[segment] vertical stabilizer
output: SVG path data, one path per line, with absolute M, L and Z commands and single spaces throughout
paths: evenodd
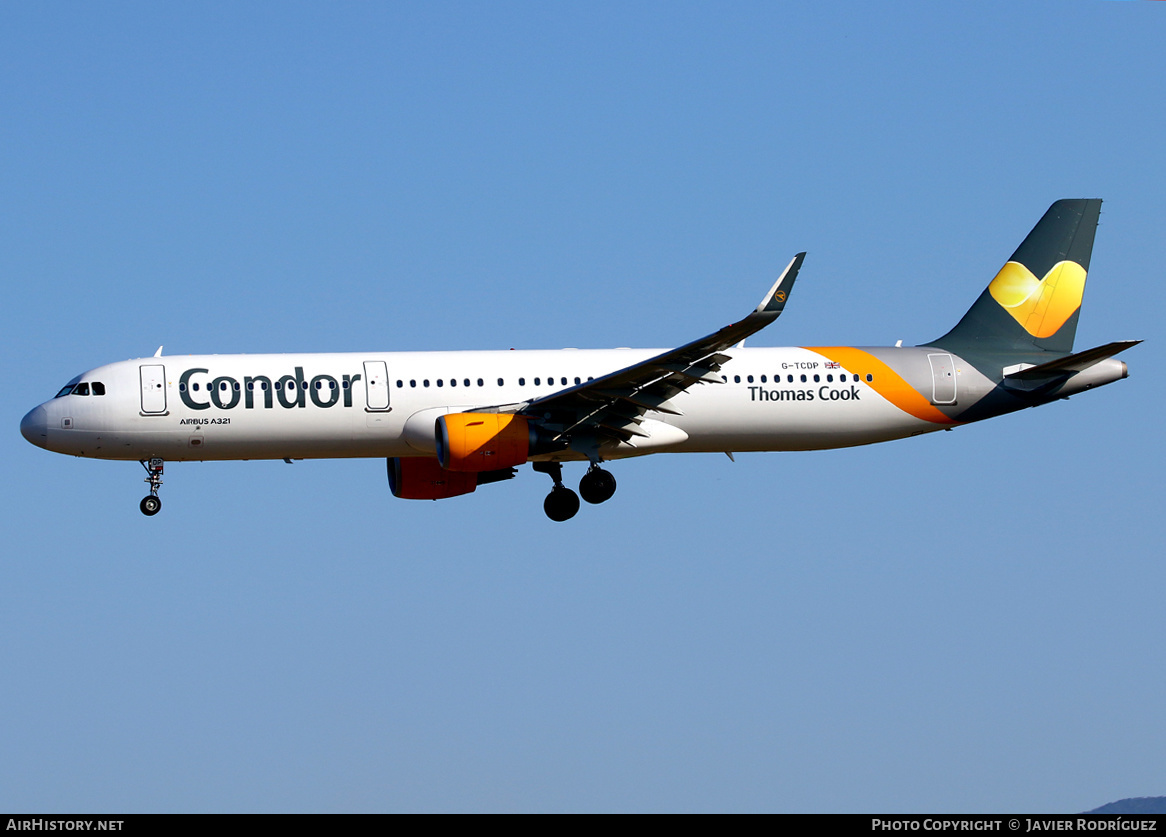
M 1101 199 L 1065 199 L 1053 204 L 957 325 L 943 337 L 930 343 L 958 353 L 979 352 L 1031 354 L 1035 352 L 1070 353 L 1072 349 L 1101 205 Z

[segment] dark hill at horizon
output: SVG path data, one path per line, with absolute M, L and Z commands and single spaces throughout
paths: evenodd
M 1095 809 L 1085 812 L 1089 814 L 1166 814 L 1166 796 L 1158 796 L 1156 797 L 1142 797 L 1128 798 L 1109 803 Z

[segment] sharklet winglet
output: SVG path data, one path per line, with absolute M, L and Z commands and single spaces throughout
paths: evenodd
M 801 252 L 796 254 L 756 308 L 755 313 L 761 314 L 766 312 L 779 314 L 784 307 L 786 300 L 807 253 Z

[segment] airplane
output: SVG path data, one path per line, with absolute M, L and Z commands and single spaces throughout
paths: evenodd
M 1127 365 L 1114 356 L 1142 341 L 1126 339 L 1073 354 L 1073 345 L 1100 209 L 1100 199 L 1071 199 L 1053 204 L 955 327 L 940 338 L 918 346 L 745 348 L 744 341 L 782 315 L 806 254 L 798 252 L 753 312 L 709 335 L 670 350 L 558 350 L 167 356 L 121 361 L 84 372 L 22 418 L 21 432 L 34 446 L 79 457 L 140 461 L 150 493 L 139 504 L 145 516 L 157 514 L 165 461 L 365 457 L 386 459 L 390 490 L 397 498 L 439 500 L 472 493 L 479 487 L 512 478 L 525 463 L 553 480 L 543 511 L 558 523 L 576 516 L 581 502 L 603 503 L 615 494 L 616 480 L 604 463 L 654 453 L 780 451 L 839 448 L 892 440 L 942 430 L 1047 403 L 1128 377 Z M 564 462 L 588 463 L 577 494 L 563 483 Z

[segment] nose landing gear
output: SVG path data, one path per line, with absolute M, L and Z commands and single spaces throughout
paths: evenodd
M 142 459 L 141 463 L 147 472 L 146 482 L 150 485 L 150 494 L 140 501 L 140 511 L 147 516 L 153 516 L 159 512 L 162 504 L 158 495 L 159 489 L 162 484 L 162 478 L 164 462 L 161 458 L 155 458 L 147 461 Z

